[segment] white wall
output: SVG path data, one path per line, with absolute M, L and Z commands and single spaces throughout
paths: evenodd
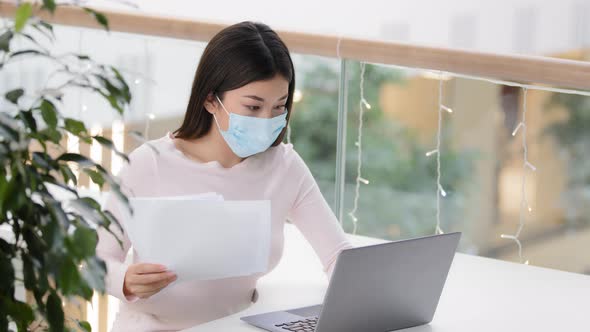
M 438 1 L 434 0 L 373 0 L 353 1 L 331 0 L 301 0 L 293 1 L 259 0 L 240 1 L 235 0 L 198 1 L 180 0 L 135 0 L 141 11 L 230 23 L 246 20 L 260 20 L 278 29 L 340 34 L 370 38 L 405 40 L 414 43 L 456 47 L 460 46 L 495 52 L 513 52 L 533 54 L 545 54 L 579 47 L 590 42 L 590 3 L 586 0 L 455 0 Z M 101 6 L 131 9 L 107 0 L 96 0 L 91 3 Z M 531 42 L 522 40 L 530 36 Z
M 421 44 L 467 48 L 498 53 L 548 54 L 577 48 L 590 44 L 590 0 L 505 0 L 485 1 L 463 0 L 432 1 L 369 0 L 349 2 L 338 0 L 299 0 L 291 2 L 290 7 L 286 2 L 263 0 L 238 1 L 234 0 L 199 1 L 177 0 L 135 0 L 141 8 L 133 9 L 111 0 L 93 0 L 89 5 L 216 21 L 230 24 L 244 20 L 255 20 L 265 22 L 273 28 L 380 39 L 389 39 Z M 72 28 L 58 28 L 59 51 L 77 51 L 91 55 L 94 59 L 128 70 L 127 76 L 132 83 L 138 77 L 140 84 L 132 84 L 135 99 L 125 119 L 147 121 L 147 114 L 152 113 L 159 117 L 180 116 L 184 113 L 195 69 L 205 44 L 169 39 L 138 37 L 140 36 Z M 96 125 L 108 126 L 117 116 L 107 105 L 97 99 L 70 92 L 67 99 L 68 115 L 82 118 L 89 126 Z M 37 66 L 15 63 L 5 68 L 0 79 L 0 90 L 4 91 L 21 84 L 38 90 L 51 67 L 41 61 Z M 300 71 L 305 60 L 295 55 L 296 67 Z

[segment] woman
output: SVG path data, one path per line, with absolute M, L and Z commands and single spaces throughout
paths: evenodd
M 176 275 L 157 262 L 126 264 L 124 260 L 131 245 L 127 235 L 118 233 L 122 247 L 108 231 L 100 230 L 97 254 L 106 261 L 108 270 L 106 281 L 108 293 L 119 298 L 121 305 L 112 331 L 166 331 L 183 329 L 240 311 L 256 300 L 256 281 L 276 266 L 282 254 L 284 222 L 288 219 L 301 231 L 317 253 L 329 278 L 337 255 L 342 249 L 350 247 L 338 222 L 323 197 L 307 166 L 291 145 L 281 143 L 290 117 L 295 83 L 294 68 L 288 49 L 276 33 L 263 23 L 242 22 L 222 30 L 208 43 L 197 68 L 187 109 L 182 125 L 174 132 L 140 146 L 129 154 L 130 162 L 121 170 L 120 179 L 128 196 L 172 196 L 216 192 L 228 200 L 271 200 L 271 248 L 268 271 L 255 275 L 203 281 L 187 281 L 175 283 Z M 117 216 L 123 207 L 110 195 L 105 207 Z

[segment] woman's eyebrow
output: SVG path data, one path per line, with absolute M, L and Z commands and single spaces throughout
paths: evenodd
M 258 96 L 254 95 L 244 95 L 243 97 L 249 98 L 262 102 L 266 101 L 264 99 Z M 286 99 L 288 96 L 288 94 L 285 95 L 278 100 L 281 100 Z

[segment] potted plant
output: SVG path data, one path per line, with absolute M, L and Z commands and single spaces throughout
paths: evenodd
M 89 144 L 95 141 L 128 161 L 126 155 L 117 151 L 110 140 L 102 136 L 90 134 L 83 122 L 63 115 L 63 97 L 74 89 L 84 89 L 100 95 L 117 113 L 122 114 L 132 99 L 124 76 L 114 67 L 97 63 L 85 54 L 70 53 L 58 55 L 52 54 L 49 47 L 55 39 L 52 25 L 38 15 L 52 15 L 62 7 L 51 0 L 40 2 L 17 2 L 14 19 L 3 27 L 0 33 L 0 73 L 15 62 L 25 63 L 33 58 L 42 58 L 57 69 L 40 91 L 28 91 L 22 86 L 2 93 L 5 100 L 0 111 L 0 226 L 10 231 L 10 238 L 0 238 L 0 331 L 8 331 L 12 325 L 20 331 L 46 329 L 50 331 L 91 330 L 89 323 L 82 320 L 68 325 L 61 303 L 66 300 L 79 297 L 90 301 L 94 291 L 104 292 L 105 264 L 95 254 L 97 239 L 96 229 L 118 224 L 114 216 L 105 210 L 92 198 L 79 195 L 76 187 L 78 179 L 72 169 L 75 166 L 101 188 L 106 185 L 129 207 L 127 198 L 121 191 L 120 184 L 105 168 L 82 155 L 65 151 L 60 143 L 66 133 L 76 136 L 81 141 Z M 64 5 L 77 7 L 86 12 L 104 29 L 109 30 L 108 19 L 99 12 L 75 3 Z M 56 186 L 71 193 L 72 199 L 60 200 L 51 193 L 50 186 Z M 23 286 L 33 300 L 28 303 L 15 297 L 16 286 Z

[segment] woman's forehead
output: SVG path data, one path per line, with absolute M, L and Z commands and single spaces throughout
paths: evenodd
M 239 97 L 250 96 L 255 96 L 265 101 L 276 101 L 288 94 L 289 82 L 285 79 L 279 76 L 272 79 L 261 81 L 255 81 L 245 85 L 244 86 L 232 91 L 232 95 Z

